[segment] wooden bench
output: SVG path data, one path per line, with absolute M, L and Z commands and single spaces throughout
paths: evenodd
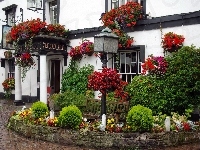
M 124 102 L 117 102 L 107 101 L 106 104 L 107 111 L 106 112 L 107 118 L 115 118 L 116 122 L 126 121 L 126 116 L 129 110 L 129 103 L 128 101 Z M 89 120 L 101 119 L 101 100 L 97 99 L 88 99 L 86 102 L 85 108 L 83 110 L 83 117 L 87 118 Z

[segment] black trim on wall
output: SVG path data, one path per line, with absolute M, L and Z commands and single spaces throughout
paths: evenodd
M 12 9 L 16 9 L 17 5 L 16 4 L 12 4 L 12 5 L 2 8 L 3 11 L 11 11 Z
M 105 12 L 108 12 L 108 0 L 105 0 Z
M 60 13 L 60 0 L 57 0 L 57 23 L 59 23 Z
M 150 19 L 144 20 L 139 20 L 134 28 L 132 29 L 128 28 L 124 30 L 127 32 L 140 31 L 147 30 L 151 30 L 160 29 L 160 23 L 162 27 L 162 28 L 173 27 L 175 27 L 185 25 L 189 25 L 200 24 L 200 11 L 196 11 L 194 12 L 187 13 L 181 14 L 177 14 L 165 16 L 158 17 Z M 89 37 L 93 37 L 95 35 L 100 33 L 102 29 L 106 28 L 102 26 L 99 27 L 87 28 L 83 29 L 73 30 L 70 31 L 69 39 L 78 39 L 83 37 L 85 38 Z

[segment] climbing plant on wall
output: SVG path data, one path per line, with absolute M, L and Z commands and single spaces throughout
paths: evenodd
M 134 40 L 133 39 L 133 38 L 128 35 L 124 30 L 126 28 L 130 28 L 134 27 L 137 21 L 138 20 L 142 18 L 142 7 L 139 3 L 135 2 L 127 2 L 126 4 L 119 7 L 120 8 L 111 9 L 109 12 L 103 13 L 100 20 L 102 20 L 104 26 L 109 27 L 115 34 L 119 36 L 119 48 L 126 48 L 130 47 Z
M 89 75 L 93 72 L 94 68 L 94 66 L 90 65 L 86 65 L 80 68 L 75 61 L 71 60 L 69 67 L 66 70 L 63 75 L 62 81 L 61 82 L 62 86 L 61 91 L 63 92 L 68 91 L 72 91 L 78 94 L 86 94 L 87 89 L 88 90 L 87 86 L 88 82 L 88 75 Z

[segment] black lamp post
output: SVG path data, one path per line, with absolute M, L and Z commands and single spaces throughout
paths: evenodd
M 100 34 L 94 36 L 94 51 L 97 52 L 102 53 L 101 60 L 102 64 L 102 68 L 107 67 L 107 62 L 108 62 L 107 58 L 107 54 L 110 53 L 117 53 L 118 49 L 118 41 L 119 37 L 113 33 L 112 32 L 109 28 L 106 27 L 106 28 L 102 30 Z M 102 92 L 101 107 L 101 115 L 105 114 L 106 116 L 106 90 L 103 94 Z

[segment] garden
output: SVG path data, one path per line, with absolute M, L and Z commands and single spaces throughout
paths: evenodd
M 85 55 L 91 56 L 94 52 L 94 48 L 93 43 L 87 40 L 83 40 L 81 44 L 70 50 L 71 61 L 62 78 L 62 86 L 61 93 L 51 95 L 48 102 L 48 106 L 40 101 L 36 102 L 29 108 L 23 108 L 22 110 L 13 112 L 10 118 L 7 127 L 13 130 L 28 137 L 69 145 L 70 144 L 100 149 L 154 149 L 191 143 L 200 141 L 200 123 L 199 118 L 200 96 L 200 49 L 193 46 L 183 46 L 185 38 L 172 32 L 165 34 L 162 40 L 162 47 L 166 55 L 164 56 L 156 56 L 150 55 L 142 65 L 142 74 L 134 77 L 130 83 L 123 81 L 117 71 L 117 70 L 109 68 L 103 68 L 102 71 L 94 71 L 94 66 L 90 65 L 79 67 L 78 62 Z M 110 27 L 114 33 L 116 32 L 123 37 L 119 43 L 119 48 L 124 47 L 129 47 L 134 40 L 123 33 L 123 28 L 128 27 L 133 27 L 141 16 L 139 5 L 130 2 L 118 9 L 114 9 L 102 16 L 104 26 Z M 107 105 L 106 126 L 103 125 L 101 115 L 101 100 L 102 94 L 106 94 Z M 137 15 L 133 16 L 128 19 L 122 18 L 116 14 L 132 11 L 132 8 Z M 94 99 L 94 91 L 100 91 L 99 99 Z M 6 90 L 6 83 L 3 85 Z M 117 18 L 113 22 L 112 18 Z M 122 27 L 117 25 L 124 25 Z

